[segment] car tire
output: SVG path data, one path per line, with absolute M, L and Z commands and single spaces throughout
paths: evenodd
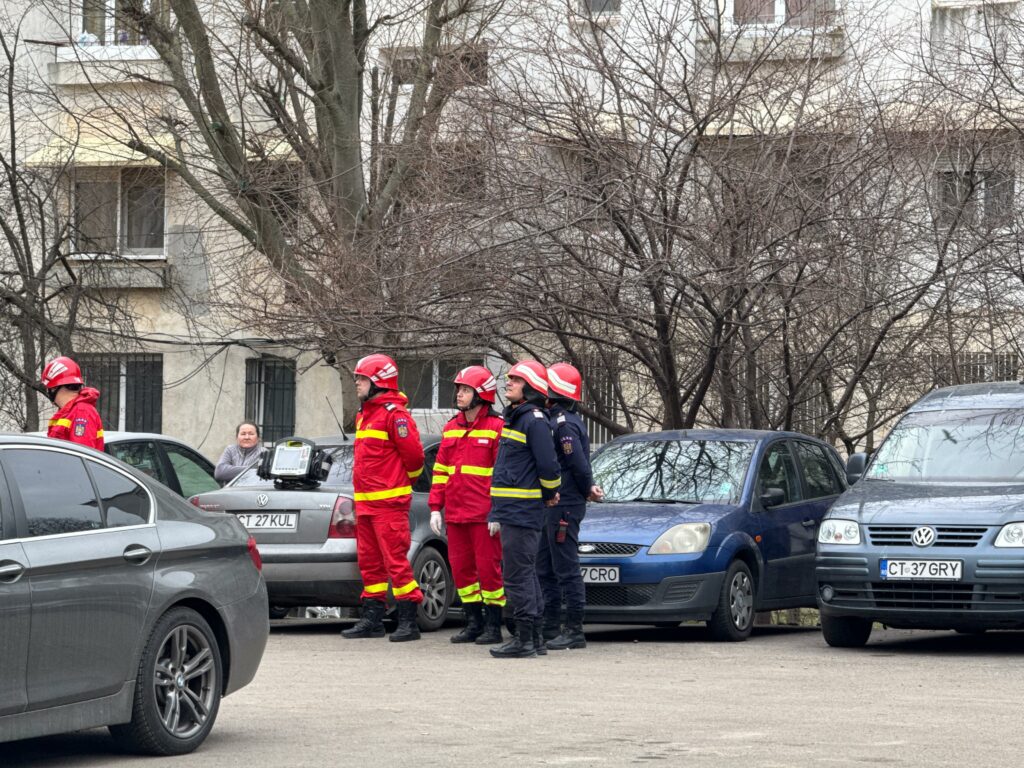
M 822 614 L 820 618 L 822 631 L 826 643 L 831 647 L 850 648 L 863 647 L 867 642 L 872 631 L 872 621 L 856 617 L 839 617 Z
M 446 621 L 454 590 L 454 581 L 447 563 L 441 553 L 432 547 L 427 546 L 422 548 L 415 558 L 412 566 L 415 579 L 419 584 L 425 599 L 419 604 L 417 612 L 417 625 L 421 631 L 429 632 L 439 630 Z
M 269 605 L 269 619 L 284 619 L 288 614 L 292 610 L 290 606 L 283 606 Z
M 220 651 L 215 635 L 207 622 L 193 609 L 178 607 L 167 612 L 155 625 L 143 651 L 136 678 L 131 721 L 126 724 L 111 726 L 109 730 L 116 741 L 129 751 L 158 756 L 180 755 L 192 752 L 205 740 L 216 719 L 222 694 L 223 674 Z
M 755 613 L 754 599 L 755 585 L 749 567 L 742 560 L 734 560 L 726 571 L 719 597 L 718 605 L 707 625 L 711 637 L 716 640 L 733 642 L 745 640 L 751 634 Z

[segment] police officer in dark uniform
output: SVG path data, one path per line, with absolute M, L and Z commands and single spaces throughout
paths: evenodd
M 490 490 L 492 506 L 488 519 L 490 535 L 501 534 L 505 593 L 512 606 L 516 632 L 508 643 L 489 651 L 496 658 L 526 658 L 545 652 L 540 632 L 543 604 L 536 566 L 545 507 L 557 505 L 560 477 L 548 415 L 544 408 L 548 390 L 546 368 L 536 361 L 522 361 L 509 370 L 506 392 L 509 403 L 503 414 L 504 422 Z
M 589 436 L 585 425 L 575 410 L 583 392 L 581 377 L 576 367 L 560 362 L 548 368 L 550 416 L 553 432 L 555 450 L 560 464 L 562 481 L 559 505 L 545 510 L 545 525 L 542 533 L 537 569 L 544 599 L 543 634 L 547 649 L 558 650 L 586 648 L 586 642 L 582 629 L 585 605 L 585 590 L 582 578 L 578 550 L 578 534 L 586 509 L 586 500 L 599 500 L 604 494 L 594 483 L 591 470 Z M 561 610 L 564 595 L 566 606 L 566 624 L 561 627 Z

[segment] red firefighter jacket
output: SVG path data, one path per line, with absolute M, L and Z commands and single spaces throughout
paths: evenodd
M 412 485 L 422 472 L 424 454 L 417 426 L 406 408 L 408 401 L 404 394 L 385 390 L 363 404 L 356 418 L 356 431 L 353 476 L 355 510 L 357 515 L 373 515 L 387 512 L 408 511 L 411 503 Z
M 58 410 L 49 421 L 48 437 L 65 440 L 97 449 L 102 451 L 104 447 L 104 434 L 102 422 L 95 406 L 100 394 L 99 390 L 84 386 L 77 397 Z
M 490 486 L 504 420 L 488 409 L 481 409 L 474 422 L 470 425 L 462 411 L 445 425 L 442 439 L 433 468 L 432 483 L 429 498 L 429 506 L 432 511 L 444 510 L 447 523 L 485 523 L 491 508 Z

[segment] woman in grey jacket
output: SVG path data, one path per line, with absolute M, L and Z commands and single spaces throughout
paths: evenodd
M 215 469 L 214 478 L 223 485 L 233 479 L 244 471 L 258 462 L 263 452 L 263 448 L 259 443 L 259 427 L 251 422 L 243 422 L 236 428 L 236 444 L 228 446 L 224 451 Z

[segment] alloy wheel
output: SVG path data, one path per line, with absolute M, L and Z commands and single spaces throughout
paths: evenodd
M 217 675 L 213 652 L 204 634 L 192 625 L 178 625 L 172 629 L 162 643 L 158 654 L 153 681 L 157 706 L 161 722 L 168 733 L 178 738 L 187 739 L 200 731 L 209 717 L 216 698 Z
M 431 620 L 435 620 L 444 614 L 448 602 L 446 574 L 442 563 L 435 559 L 428 559 L 421 568 L 417 580 L 424 597 L 422 608 L 426 617 Z

